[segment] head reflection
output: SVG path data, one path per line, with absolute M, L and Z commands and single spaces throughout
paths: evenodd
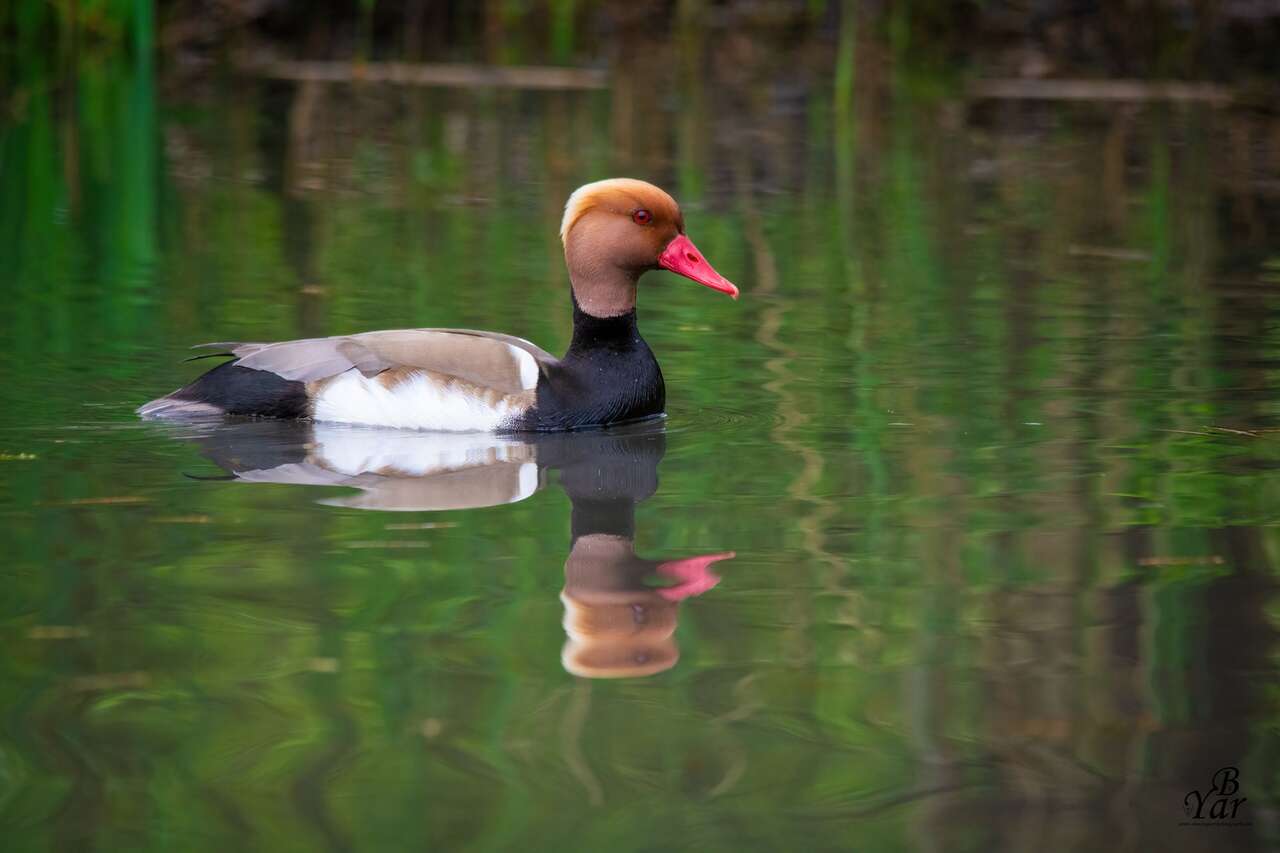
M 571 547 L 565 562 L 565 585 L 561 595 L 567 639 L 561 657 L 565 670 L 583 677 L 606 678 L 650 675 L 671 668 L 679 658 L 675 632 L 679 602 L 714 587 L 719 579 L 708 567 L 716 561 L 734 556 L 729 552 L 669 561 L 648 560 L 635 555 L 635 507 L 653 494 L 657 486 L 657 467 L 665 450 L 665 436 L 660 432 L 642 436 L 599 434 L 574 436 L 542 458 L 555 458 L 560 483 L 572 502 Z
M 383 511 L 433 511 L 481 508 L 524 500 L 552 479 L 565 491 L 572 504 L 570 551 L 564 563 L 563 624 L 567 637 L 561 662 L 568 673 L 589 678 L 640 677 L 668 670 L 680 659 L 675 634 L 680 602 L 713 588 L 720 580 L 710 566 L 735 554 L 724 552 L 667 560 L 645 559 L 634 553 L 636 507 L 657 491 L 657 467 L 665 452 L 665 435 L 660 424 L 583 433 L 519 436 L 414 433 L 290 422 L 260 421 L 198 427 L 188 436 L 200 444 L 205 455 L 238 480 L 248 482 L 351 487 L 358 492 L 321 500 L 328 505 Z

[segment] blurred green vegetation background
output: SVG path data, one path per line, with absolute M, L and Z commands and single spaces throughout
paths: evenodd
M 1239 764 L 1255 814 L 1232 850 L 1273 844 L 1280 777 L 1276 667 L 1280 286 L 1280 7 L 1271 3 L 590 2 L 583 0 L 328 3 L 15 0 L 0 5 L 0 518 L 8 561 L 0 605 L 0 823 L 8 849 L 604 849 L 854 849 L 1217 849 L 1225 835 L 1179 830 L 1182 797 L 1224 764 Z M 642 325 L 666 372 L 672 416 L 660 491 L 638 511 L 642 553 L 739 552 L 718 589 L 682 607 L 679 667 L 652 680 L 586 683 L 560 669 L 562 567 L 570 506 L 553 488 L 515 506 L 410 519 L 444 527 L 389 534 L 385 515 L 315 505 L 319 491 L 186 480 L 219 473 L 187 446 L 135 422 L 132 407 L 194 375 L 179 359 L 196 341 L 289 338 L 413 324 L 494 328 L 558 349 L 569 340 L 569 304 L 556 230 L 563 200 L 577 184 L 617 173 L 653 179 L 681 198 L 693 238 L 745 294 L 737 306 L 651 275 L 641 290 Z M 461 67 L 449 86 L 392 85 L 365 79 L 384 63 Z M 1085 96 L 1064 97 L 1061 80 L 1090 81 Z M 365 547 L 407 538 L 423 548 Z

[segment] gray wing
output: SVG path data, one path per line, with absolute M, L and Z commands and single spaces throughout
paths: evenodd
M 240 342 L 204 344 L 199 347 L 225 348 L 238 358 L 240 366 L 272 372 L 286 379 L 309 382 L 331 377 L 355 368 L 368 377 L 393 368 L 421 368 L 458 377 L 477 385 L 510 394 L 534 388 L 544 367 L 557 361 L 552 355 L 523 339 L 503 334 L 457 329 L 412 329 L 368 332 L 359 334 L 271 343 Z

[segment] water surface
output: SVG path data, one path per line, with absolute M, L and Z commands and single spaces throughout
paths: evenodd
M 1275 125 L 1231 109 L 985 104 L 897 89 L 855 112 L 832 110 L 826 88 L 748 97 L 750 80 L 682 94 L 705 108 L 693 124 L 633 88 L 595 93 L 428 92 L 233 81 L 160 94 L 147 62 L 87 68 L 70 114 L 57 86 L 36 86 L 0 133 L 0 523 L 6 555 L 0 604 L 0 821 L 8 849 L 713 850 L 1259 849 L 1276 839 L 1280 710 L 1276 693 L 1280 318 L 1279 208 L 1265 176 Z M 664 273 L 641 282 L 641 327 L 666 373 L 670 418 L 636 431 L 497 443 L 262 424 L 175 427 L 137 422 L 132 408 L 196 375 L 184 347 L 208 340 L 267 340 L 406 326 L 490 327 L 560 352 L 569 338 L 569 299 L 556 234 L 560 205 L 575 185 L 615 173 L 662 182 L 684 201 L 690 236 L 744 293 L 737 304 Z M 1247 827 L 1185 827 L 1184 800 L 1226 766 L 1239 768 Z M 642 134 L 631 112 L 655 109 Z

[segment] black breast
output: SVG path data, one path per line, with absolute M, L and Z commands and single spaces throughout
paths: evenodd
M 598 318 L 587 314 L 574 304 L 574 338 L 563 359 L 546 369 L 538 384 L 536 404 L 526 415 L 520 428 L 542 431 L 562 430 L 604 425 L 654 416 L 663 413 L 665 406 L 665 388 L 661 371 L 653 354 L 638 332 L 635 312 L 611 318 Z

